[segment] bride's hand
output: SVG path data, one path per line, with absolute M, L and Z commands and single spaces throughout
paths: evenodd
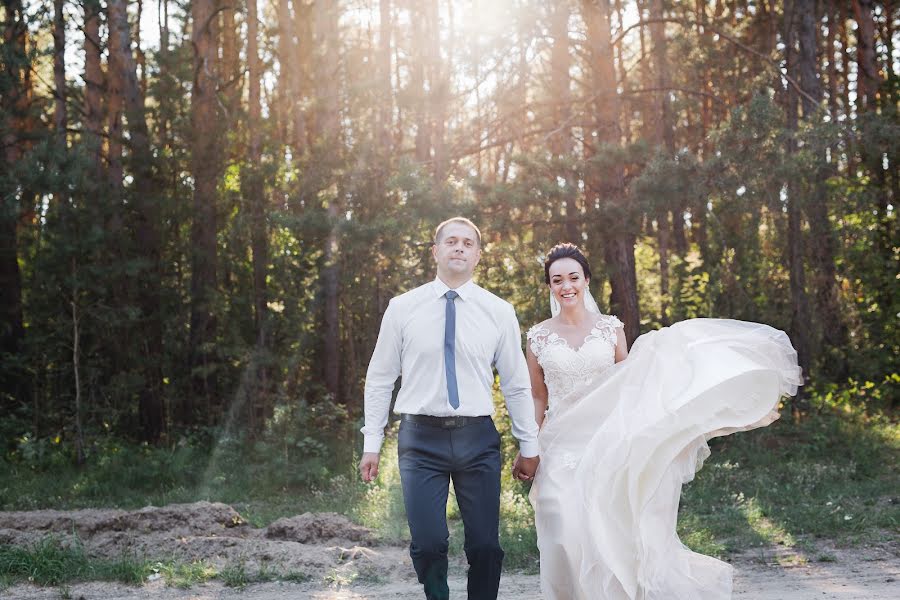
M 513 465 L 513 477 L 521 481 L 530 481 L 534 479 L 534 476 L 540 460 L 538 456 L 527 458 L 522 457 L 518 452 Z

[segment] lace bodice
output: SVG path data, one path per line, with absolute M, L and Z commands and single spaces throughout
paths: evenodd
M 616 329 L 624 325 L 617 317 L 610 315 L 600 315 L 596 323 L 580 347 L 574 348 L 563 338 L 541 324 L 533 326 L 527 333 L 528 343 L 543 370 L 545 383 L 548 389 L 550 410 L 555 411 L 566 408 L 568 404 L 572 404 L 581 396 L 570 393 L 589 384 L 605 370 L 615 363 Z

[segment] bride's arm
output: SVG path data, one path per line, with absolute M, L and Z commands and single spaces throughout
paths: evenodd
M 526 348 L 526 358 L 530 379 L 535 412 L 535 419 L 539 427 L 542 425 L 548 405 L 548 391 L 544 379 L 543 371 L 529 345 Z
M 616 340 L 615 359 L 616 363 L 620 362 L 626 358 L 628 354 L 628 349 L 627 340 L 623 328 L 620 327 L 616 329 L 617 342 Z

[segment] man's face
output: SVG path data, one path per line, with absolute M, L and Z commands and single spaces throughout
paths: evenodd
M 441 231 L 432 250 L 437 266 L 438 276 L 445 276 L 455 279 L 470 279 L 480 259 L 481 253 L 476 232 L 470 227 L 462 223 L 448 223 Z

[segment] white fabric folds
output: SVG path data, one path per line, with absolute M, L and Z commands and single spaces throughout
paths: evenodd
M 541 560 L 542 589 L 545 600 L 719 600 L 731 598 L 732 576 L 731 565 L 688 550 L 676 536 L 676 520 L 682 484 L 691 480 L 709 453 L 707 439 L 767 425 L 777 419 L 780 398 L 795 394 L 802 379 L 795 352 L 786 334 L 766 325 L 732 320 L 694 319 L 643 335 L 635 342 L 627 359 L 567 388 L 564 397 L 550 397 L 550 412 L 539 436 L 542 459 L 530 497 L 535 509 Z

